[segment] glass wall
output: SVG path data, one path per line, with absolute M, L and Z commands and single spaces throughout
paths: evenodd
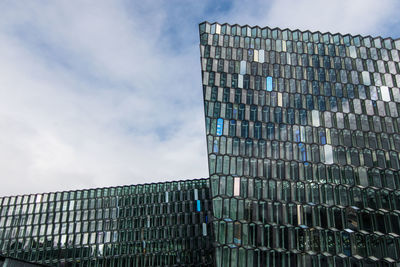
M 316 33 L 204 22 L 200 26 L 200 45 L 210 179 L 213 204 L 213 226 L 216 244 L 216 266 L 389 266 L 400 261 L 400 182 L 399 178 L 400 126 L 400 89 L 399 58 L 400 40 L 322 33 Z
M 54 266 L 200 266 L 212 263 L 212 232 L 208 221 L 211 214 L 211 205 L 209 193 L 209 181 L 205 179 L 183 181 L 72 191 L 8 197 L 0 197 L 0 253 L 6 256 Z

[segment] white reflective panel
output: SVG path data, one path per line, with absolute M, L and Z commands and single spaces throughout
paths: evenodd
M 300 126 L 300 138 L 301 142 L 305 142 L 306 138 L 306 133 L 305 128 L 304 126 Z
M 40 194 L 36 196 L 36 203 L 40 203 L 42 199 L 42 194 L 41 196 Z
M 394 101 L 396 102 L 400 102 L 400 92 L 399 88 L 392 88 L 392 92 L 394 97 Z
M 216 34 L 220 34 L 221 30 L 221 25 L 217 24 L 216 25 Z
M 320 126 L 320 122 L 319 111 L 317 110 L 313 110 L 312 113 L 312 120 L 313 126 L 318 127 Z
M 389 107 L 390 113 L 392 117 L 396 117 L 398 116 L 397 107 L 395 102 L 389 102 Z
M 358 58 L 357 57 L 356 47 L 355 46 L 351 46 L 349 47 L 350 57 L 354 58 Z
M 375 86 L 371 86 L 370 89 L 370 94 L 371 100 L 378 100 L 378 96 L 377 91 Z
M 370 115 L 374 115 L 374 111 L 373 107 L 372 102 L 371 100 L 366 100 L 365 102 L 365 106 L 367 114 Z
M 278 102 L 278 106 L 282 106 L 282 93 L 278 92 L 277 95 Z
M 243 75 L 239 74 L 238 77 L 238 86 L 239 88 L 243 88 Z
M 344 117 L 343 113 L 339 112 L 336 113 L 336 118 L 337 128 L 341 128 L 340 129 L 344 128 Z
M 298 219 L 297 217 L 298 223 L 298 225 L 302 225 L 302 220 L 303 222 L 302 217 L 302 206 L 298 204 L 297 207 L 297 213 L 298 217 L 297 215 Z
M 397 72 L 395 64 L 393 61 L 389 61 L 388 64 L 389 72 L 393 74 L 396 74 Z
M 168 192 L 169 191 L 165 192 L 165 202 L 168 203 Z
M 206 23 L 206 30 L 205 30 L 208 34 L 210 31 L 210 26 L 211 28 L 210 24 Z
M 208 72 L 204 72 L 203 78 L 203 82 L 204 84 L 208 84 L 209 73 Z
M 392 75 L 388 73 L 386 73 L 385 75 L 384 73 L 385 85 L 386 85 L 390 87 L 393 87 L 393 84 Z
M 194 189 L 194 199 L 197 200 L 198 200 L 198 189 Z
M 254 50 L 254 60 L 255 62 L 259 62 L 259 58 L 258 60 L 259 55 L 258 50 Z
M 350 108 L 348 99 L 347 98 L 343 98 L 342 101 L 342 109 L 344 113 L 348 113 L 350 112 Z
M 207 236 L 207 228 L 206 223 L 202 223 L 202 228 L 203 236 Z
M 387 86 L 383 86 L 379 89 L 381 89 L 382 100 L 387 102 L 391 101 L 390 97 L 389 88 Z
M 382 101 L 378 101 L 376 102 L 379 116 L 385 117 L 386 116 L 385 103 Z
M 371 85 L 370 76 L 368 71 L 363 71 L 362 74 L 363 83 L 366 85 Z
M 393 61 L 398 62 L 400 61 L 399 55 L 398 51 L 394 50 L 391 50 L 391 53 Z
M 245 73 L 246 75 L 246 61 L 241 61 L 240 64 L 240 74 L 244 75 Z
M 324 113 L 325 125 L 327 127 L 332 127 L 332 122 L 331 113 L 329 111 L 325 111 Z
M 379 73 L 375 73 L 373 74 L 374 78 L 375 85 L 379 86 L 383 85 L 382 84 L 381 74 Z
M 281 52 L 282 50 L 282 40 L 277 40 L 275 41 L 276 45 L 276 50 L 277 52 Z
M 240 196 L 240 177 L 235 177 L 234 180 L 234 196 Z
M 361 104 L 359 99 L 354 99 L 353 101 L 354 111 L 356 114 L 360 114 L 362 113 L 362 109 Z
M 264 50 L 259 50 L 259 54 L 258 59 L 260 63 L 264 63 L 265 53 L 264 55 Z
M 67 235 L 63 234 L 62 236 L 61 234 L 61 244 L 64 245 L 66 243 Z
M 333 150 L 331 145 L 324 145 L 325 161 L 326 164 L 333 164 Z
M 396 49 L 400 50 L 400 39 L 398 40 L 397 40 L 394 42 L 395 44 Z
M 282 51 L 286 52 L 286 42 L 284 39 L 282 42 Z

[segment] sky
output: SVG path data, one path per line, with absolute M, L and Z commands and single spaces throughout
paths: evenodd
M 146 183 L 207 177 L 208 173 L 201 79 L 198 26 L 202 21 L 275 27 L 337 33 L 344 33 L 400 38 L 399 16 L 400 2 L 396 0 L 356 0 L 318 1 L 306 0 L 246 1 L 172 0 L 166 1 L 82 0 L 78 1 L 64 0 L 2 0 L 0 6 L 0 196 Z

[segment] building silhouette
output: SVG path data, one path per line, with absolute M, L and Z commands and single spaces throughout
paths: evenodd
M 201 61 L 209 171 L 209 178 L 203 179 L 28 195 L 0 198 L 0 254 L 25 261 L 53 266 L 313 266 L 400 266 L 400 117 L 400 40 L 294 30 L 264 28 L 203 22 L 199 25 Z

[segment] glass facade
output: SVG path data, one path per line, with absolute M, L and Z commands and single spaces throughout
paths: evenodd
M 191 180 L 162 183 L 51 193 L 0 198 L 0 253 L 6 256 L 53 266 L 205 266 L 211 264 L 213 257 L 211 224 L 207 222 L 212 213 L 208 179 Z
M 8 257 L 3 257 L 0 253 L 0 267 L 42 267 L 47 265 L 44 265 L 23 261 L 19 259 L 10 258 Z
M 400 126 L 400 85 L 399 58 L 400 40 L 345 35 L 315 32 L 306 32 L 203 22 L 200 26 L 201 59 L 211 195 L 213 203 L 213 226 L 215 241 L 215 266 L 400 266 L 400 182 L 399 178 Z
M 200 26 L 200 45 L 209 171 L 210 179 L 205 179 L 6 197 L 0 197 L 0 255 L 51 266 L 182 266 L 253 267 L 260 266 L 283 267 L 308 266 L 373 267 L 400 266 L 400 40 L 311 32 L 306 32 L 203 22 Z

